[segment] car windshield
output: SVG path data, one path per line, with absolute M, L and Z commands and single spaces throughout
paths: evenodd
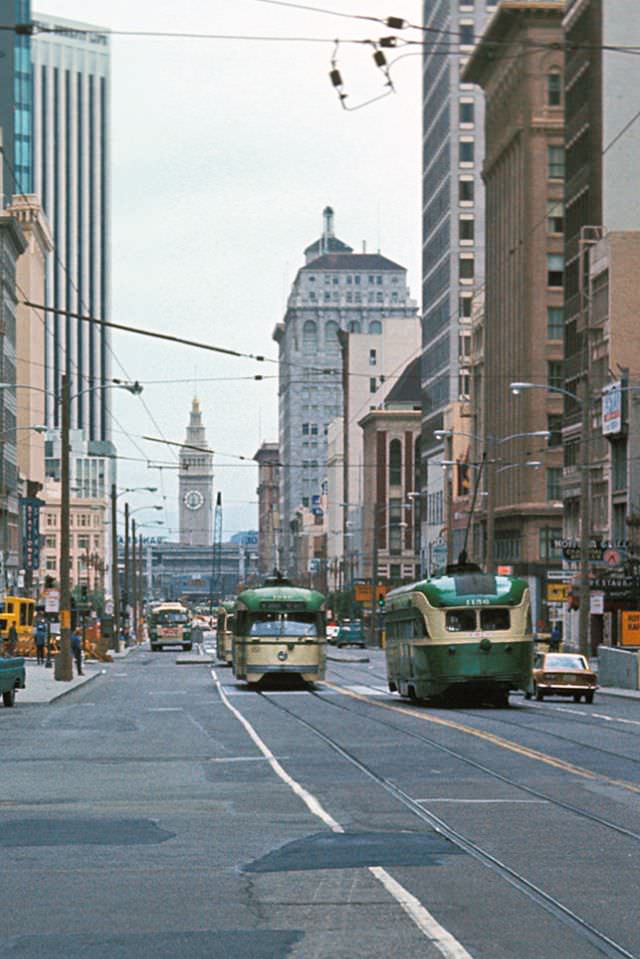
M 545 664 L 546 669 L 584 670 L 586 667 L 584 659 L 580 656 L 576 655 L 560 654 L 551 654 L 546 657 Z
M 295 614 L 295 618 L 290 618 L 285 614 L 261 614 L 260 618 L 252 620 L 249 632 L 249 636 L 318 636 L 315 617 L 310 614 L 308 619 L 302 614 Z

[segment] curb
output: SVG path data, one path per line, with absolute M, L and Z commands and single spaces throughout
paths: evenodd
M 639 701 L 640 699 L 640 692 L 638 691 L 620 689 L 616 688 L 615 691 L 610 688 L 604 687 L 598 687 L 597 693 L 600 695 L 608 695 L 614 698 L 623 698 L 623 699 Z
M 86 678 L 86 680 L 82 683 L 77 684 L 73 687 L 64 689 L 49 699 L 32 702 L 27 702 L 20 704 L 24 707 L 41 706 L 45 706 L 62 698 L 84 687 L 97 678 L 105 674 L 106 670 L 103 669 L 98 672 L 94 673 Z M 19 700 L 16 701 L 19 705 Z

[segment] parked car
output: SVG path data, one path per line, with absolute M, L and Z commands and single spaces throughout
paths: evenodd
M 339 629 L 338 624 L 327 624 L 326 629 L 326 636 L 328 644 L 335 644 Z
M 343 620 L 340 624 L 335 641 L 336 645 L 340 648 L 349 645 L 357 646 L 364 648 L 366 644 L 362 622 L 361 620 Z
M 548 652 L 535 654 L 532 679 L 532 690 L 525 695 L 528 699 L 533 695 L 540 702 L 547 695 L 573 696 L 574 702 L 579 702 L 583 696 L 586 703 L 592 703 L 597 685 L 597 677 L 584 656 L 572 653 L 555 653 Z
M 3 703 L 5 707 L 13 707 L 15 702 L 15 697 L 16 689 L 25 689 L 25 666 L 23 657 L 4 657 L 0 655 L 0 692 L 2 696 Z

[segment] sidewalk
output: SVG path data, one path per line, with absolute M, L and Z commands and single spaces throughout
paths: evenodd
M 640 691 L 620 688 L 599 686 L 597 691 L 596 696 L 603 695 L 610 695 L 615 697 L 632 699 L 640 701 Z
M 101 675 L 106 674 L 111 664 L 93 660 L 84 660 L 83 665 L 83 676 L 77 676 L 74 665 L 72 681 L 56 681 L 54 677 L 54 665 L 50 668 L 37 664 L 34 658 L 25 658 L 26 676 L 26 689 L 17 691 L 16 700 L 16 706 L 25 705 L 47 704 L 60 698 L 77 688 L 86 684 Z M 126 646 L 117 652 L 111 649 L 110 654 L 115 664 L 137 649 L 141 649 L 140 645 Z

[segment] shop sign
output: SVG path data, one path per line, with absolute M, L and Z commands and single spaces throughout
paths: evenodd
M 21 525 L 21 564 L 24 569 L 38 569 L 40 564 L 40 508 L 45 502 L 36 497 L 22 497 L 19 502 Z
M 611 435 L 620 433 L 622 430 L 622 408 L 623 398 L 622 385 L 620 381 L 617 381 L 603 388 L 602 393 L 602 431 L 603 435 Z
M 606 600 L 630 600 L 640 593 L 640 577 L 621 573 L 606 573 L 601 576 L 592 577 L 590 583 L 590 588 L 604 593 Z
M 621 632 L 620 641 L 622 646 L 640 646 L 640 611 L 623 611 L 621 615 Z

